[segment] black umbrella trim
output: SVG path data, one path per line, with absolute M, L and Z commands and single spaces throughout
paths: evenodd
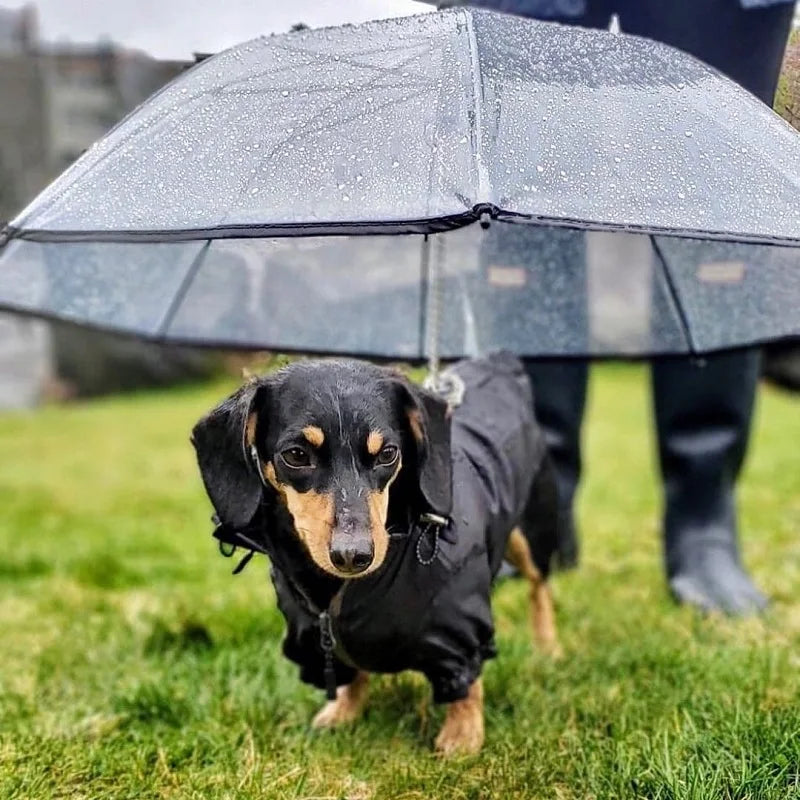
M 64 243 L 73 242 L 96 243 L 168 243 L 223 239 L 280 238 L 331 236 L 420 235 L 444 233 L 478 222 L 485 224 L 492 220 L 517 224 L 528 224 L 584 230 L 630 233 L 748 244 L 800 247 L 800 235 L 795 238 L 733 232 L 728 233 L 698 229 L 680 229 L 522 214 L 504 210 L 491 204 L 481 203 L 462 213 L 438 217 L 407 220 L 370 220 L 338 222 L 334 221 L 232 225 L 198 229 L 132 230 L 56 230 L 19 228 L 9 224 L 0 234 L 0 249 L 11 240 L 17 239 L 41 243 Z

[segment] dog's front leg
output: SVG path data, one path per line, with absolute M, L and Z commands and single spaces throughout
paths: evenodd
M 470 687 L 466 698 L 454 702 L 448 705 L 446 717 L 442 728 L 435 742 L 436 750 L 445 756 L 475 754 L 481 749 L 484 739 L 483 690 L 481 679 L 479 677 Z
M 365 705 L 367 697 L 369 676 L 367 672 L 359 671 L 351 684 L 338 687 L 336 699 L 328 702 L 317 714 L 314 718 L 312 724 L 313 728 L 331 728 L 355 721 L 361 714 Z

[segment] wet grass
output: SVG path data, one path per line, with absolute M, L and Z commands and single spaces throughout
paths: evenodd
M 557 577 L 555 584 L 565 657 L 556 664 L 530 650 L 522 585 L 507 581 L 494 595 L 501 656 L 486 668 L 487 744 L 481 756 L 442 763 L 430 750 L 442 712 L 431 705 L 424 682 L 412 675 L 378 679 L 365 720 L 348 731 L 314 735 L 307 724 L 322 698 L 300 683 L 279 650 L 282 626 L 261 560 L 234 579 L 211 540 L 208 508 L 195 468 L 187 434 L 194 420 L 230 388 L 226 383 L 0 417 L 0 627 L 0 797 L 5 798 L 505 798 L 800 798 L 800 407 L 797 400 L 770 390 L 762 393 L 751 456 L 741 491 L 744 557 L 775 602 L 762 620 L 703 619 L 665 597 L 657 532 L 658 511 L 646 376 L 639 367 L 606 366 L 595 371 L 587 430 L 587 479 L 580 503 L 585 553 L 580 571 Z

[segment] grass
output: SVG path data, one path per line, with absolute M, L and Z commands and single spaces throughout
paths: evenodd
M 771 390 L 762 391 L 751 453 L 740 495 L 745 559 L 774 602 L 764 619 L 743 621 L 701 617 L 668 601 L 660 568 L 658 509 L 646 374 L 640 367 L 604 366 L 594 371 L 586 441 L 587 478 L 579 505 L 585 544 L 581 569 L 554 581 L 565 657 L 556 664 L 530 650 L 524 587 L 514 580 L 500 585 L 494 597 L 501 656 L 486 667 L 487 744 L 481 756 L 442 763 L 430 750 L 443 711 L 430 704 L 425 684 L 412 674 L 378 679 L 366 718 L 350 730 L 315 735 L 307 725 L 322 697 L 298 682 L 294 668 L 278 654 L 282 625 L 261 558 L 236 578 L 211 542 L 209 512 L 187 439 L 192 422 L 232 387 L 226 384 L 161 392 L 0 417 L 0 631 L 0 797 L 5 798 L 489 798 L 795 798 L 800 796 L 800 483 L 798 400 Z

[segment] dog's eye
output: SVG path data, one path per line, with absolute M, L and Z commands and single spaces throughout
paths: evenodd
M 311 461 L 308 453 L 300 447 L 292 447 L 281 452 L 281 458 L 288 467 L 296 469 L 303 468 L 311 466 Z
M 392 464 L 397 460 L 399 453 L 399 449 L 395 446 L 391 445 L 387 445 L 380 450 L 376 457 L 376 464 L 382 466 L 388 466 Z

